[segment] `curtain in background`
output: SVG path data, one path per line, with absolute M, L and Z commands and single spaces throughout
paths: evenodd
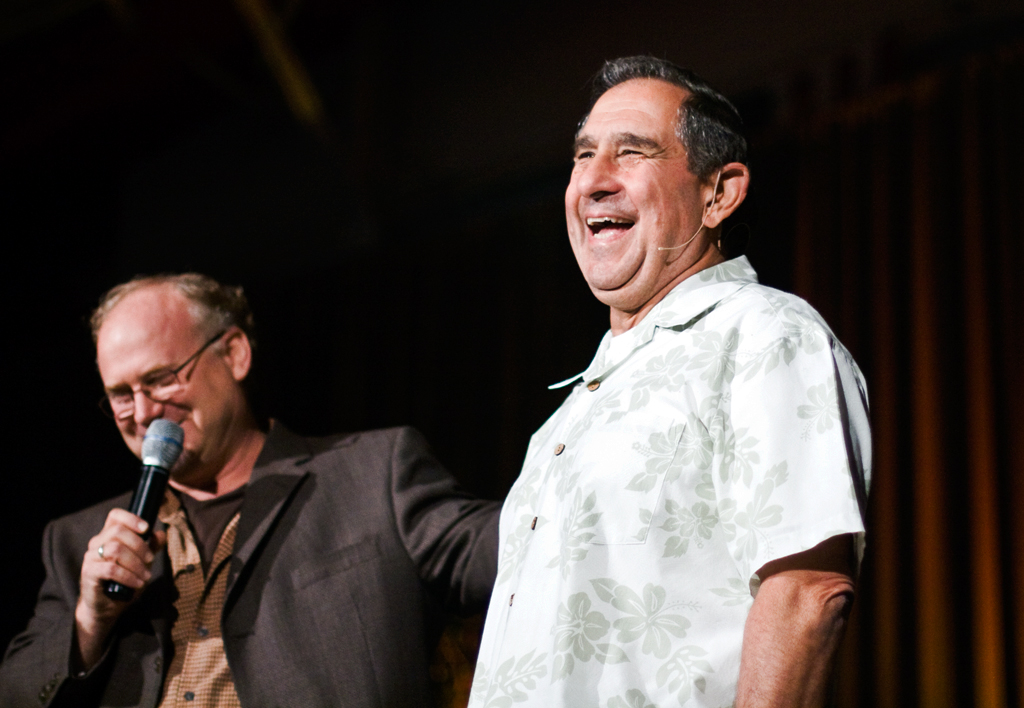
M 775 132 L 761 148 L 754 171 L 761 216 L 748 250 L 765 283 L 793 289 L 819 309 L 862 367 L 868 380 L 874 436 L 874 478 L 868 508 L 868 546 L 852 618 L 841 652 L 834 703 L 837 708 L 1024 708 L 1024 355 L 1024 45 L 973 58 L 878 92 L 813 119 L 794 132 Z M 441 706 L 464 706 L 468 698 L 481 618 L 449 625 L 431 668 Z M 549 291 L 540 300 L 548 313 L 585 312 L 590 294 L 582 290 L 582 301 L 552 303 Z M 560 198 L 536 218 L 547 226 L 560 224 Z M 501 314 L 510 323 L 533 319 L 512 309 Z M 529 337 L 511 326 L 507 347 Z M 523 250 L 523 258 L 536 259 L 539 243 Z M 574 356 L 586 360 L 597 338 Z M 531 261 L 516 265 L 518 271 L 538 267 Z M 519 291 L 508 302 L 522 307 Z M 543 243 L 565 237 L 553 232 Z M 414 258 L 420 266 L 429 253 Z
M 797 166 L 794 289 L 818 308 L 864 369 L 868 380 L 874 436 L 874 477 L 869 504 L 868 549 L 853 617 L 842 652 L 835 704 L 840 707 L 929 708 L 1024 706 L 1024 381 L 1024 48 L 1018 46 L 975 57 L 850 104 L 801 128 L 793 144 Z

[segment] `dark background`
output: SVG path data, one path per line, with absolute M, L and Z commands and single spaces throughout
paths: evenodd
M 85 318 L 103 290 L 136 274 L 193 269 L 245 287 L 257 317 L 259 399 L 272 414 L 300 433 L 317 434 L 410 423 L 424 431 L 442 460 L 476 493 L 501 499 L 515 478 L 530 435 L 565 397 L 545 387 L 585 369 L 607 325 L 607 310 L 590 296 L 565 238 L 562 195 L 569 176 L 571 135 L 588 99 L 587 81 L 605 59 L 636 53 L 653 53 L 694 69 L 736 101 L 751 132 L 754 190 L 743 220 L 751 228 L 748 252 L 764 283 L 792 289 L 796 191 L 793 146 L 805 116 L 964 54 L 1024 37 L 1020 0 L 823 0 L 782 3 L 704 2 L 489 4 L 470 10 L 308 0 L 150 0 L 146 2 L 19 0 L 0 8 L 0 228 L 4 237 L 6 453 L 0 513 L 0 564 L 4 569 L 0 646 L 26 624 L 43 574 L 37 548 L 45 521 L 126 490 L 136 479 L 137 464 L 96 406 L 101 390 Z M 305 71 L 321 108 L 305 114 L 286 99 L 297 84 L 271 69 L 282 58 Z M 269 51 L 248 18 L 254 6 L 269 12 L 285 45 Z

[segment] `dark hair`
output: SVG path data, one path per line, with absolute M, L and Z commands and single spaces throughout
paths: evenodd
M 675 133 L 686 150 L 688 169 L 703 182 L 709 182 L 719 168 L 730 162 L 747 162 L 747 142 L 743 134 L 742 118 L 732 103 L 693 72 L 662 59 L 650 56 L 633 56 L 607 61 L 592 80 L 593 92 L 587 114 L 580 122 L 578 132 L 582 129 L 595 103 L 606 91 L 619 84 L 636 79 L 658 79 L 685 89 L 689 94 L 680 105 Z
M 102 296 L 98 306 L 92 313 L 89 320 L 94 344 L 97 340 L 99 331 L 111 310 L 130 293 L 152 286 L 170 285 L 180 292 L 190 303 L 190 312 L 197 327 L 205 331 L 206 336 L 235 325 L 245 332 L 251 345 L 255 347 L 255 330 L 254 319 L 242 288 L 238 286 L 226 286 L 207 276 L 195 273 L 140 276 L 114 287 Z

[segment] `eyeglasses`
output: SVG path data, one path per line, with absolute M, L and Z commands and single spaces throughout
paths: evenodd
M 226 334 L 228 329 L 219 332 L 207 341 L 193 354 L 180 365 L 172 369 L 162 369 L 147 375 L 138 385 L 138 390 L 154 402 L 165 403 L 187 387 L 188 377 L 183 378 L 179 375 L 187 367 L 198 360 L 201 355 L 213 344 Z M 135 400 L 135 390 L 133 389 L 109 391 L 99 400 L 99 407 L 107 416 L 117 420 L 126 420 L 134 414 Z

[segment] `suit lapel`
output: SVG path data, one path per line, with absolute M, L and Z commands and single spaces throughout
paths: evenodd
M 252 558 L 285 507 L 300 483 L 308 473 L 304 466 L 313 456 L 305 441 L 275 422 L 267 438 L 245 492 L 228 580 L 227 593 L 232 594 L 235 580 Z

